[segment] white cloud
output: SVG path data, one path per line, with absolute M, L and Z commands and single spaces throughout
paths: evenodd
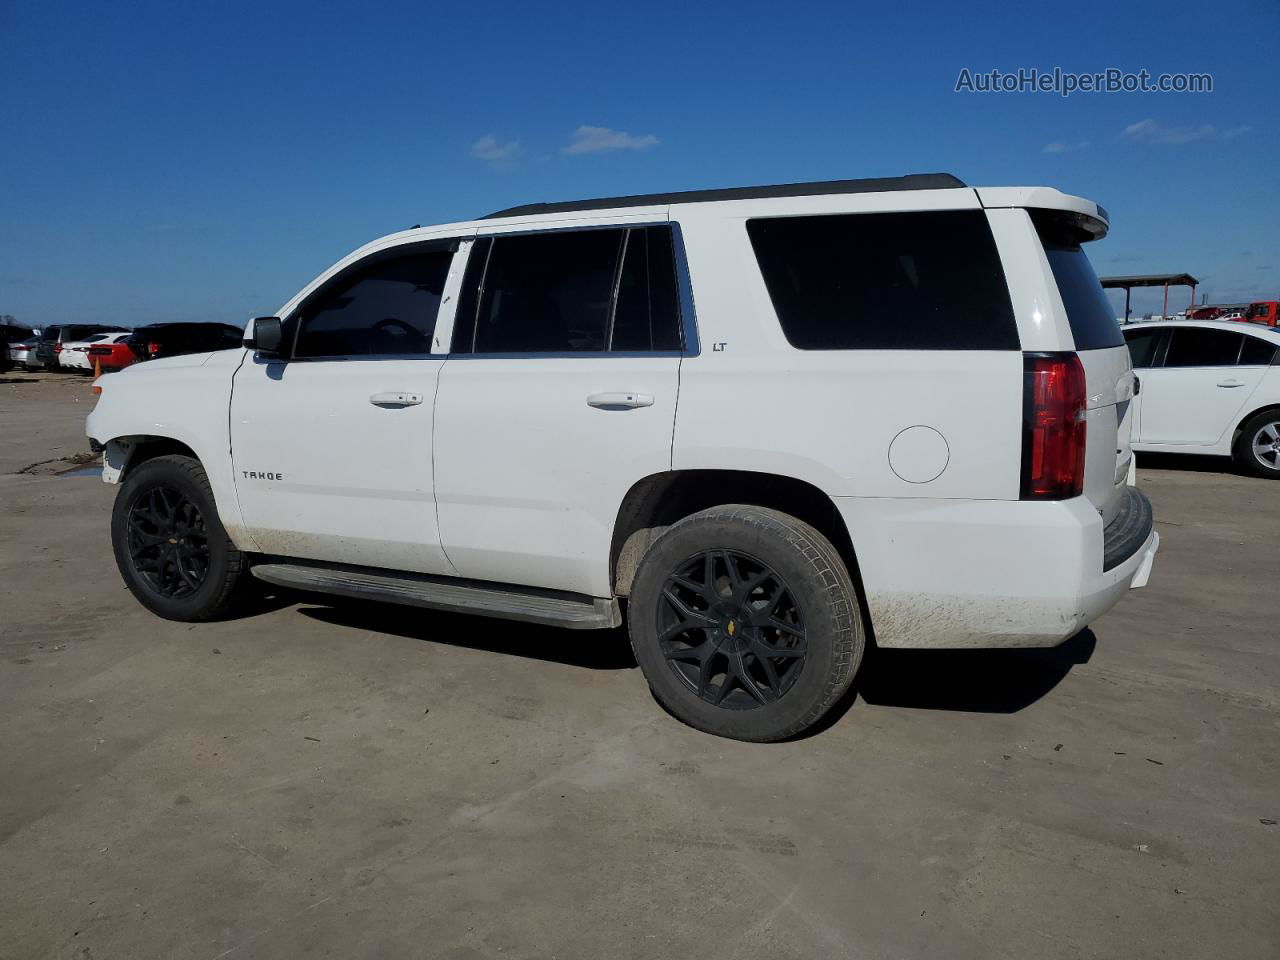
M 578 127 L 572 135 L 568 144 L 561 149 L 561 153 L 568 155 L 623 150 L 636 150 L 648 148 L 659 143 L 658 137 L 651 135 L 634 136 L 626 132 L 613 130 L 609 128 L 584 125 Z
M 1043 147 L 1042 152 L 1049 154 L 1059 154 L 1072 151 L 1084 149 L 1090 146 L 1090 142 L 1086 140 L 1084 141 L 1072 142 L 1056 141 L 1048 143 Z
M 493 134 L 488 134 L 478 139 L 470 148 L 470 154 L 473 158 L 481 160 L 497 167 L 502 167 L 511 165 L 520 157 L 523 151 L 521 143 L 517 140 L 501 141 Z
M 1128 125 L 1121 133 L 1121 138 L 1130 141 L 1157 144 L 1184 144 L 1198 141 L 1231 139 L 1250 131 L 1252 127 L 1244 125 L 1221 129 L 1212 124 L 1203 124 L 1195 126 L 1165 126 L 1150 118 Z

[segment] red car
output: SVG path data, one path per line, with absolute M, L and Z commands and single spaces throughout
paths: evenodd
M 103 372 L 117 371 L 138 361 L 139 358 L 125 339 L 121 339 L 116 342 L 97 344 L 91 344 L 87 350 L 88 361 L 91 367 L 96 363 Z

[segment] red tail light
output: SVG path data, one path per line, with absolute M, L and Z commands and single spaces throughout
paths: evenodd
M 1086 389 L 1084 368 L 1075 353 L 1029 354 L 1024 356 L 1024 411 L 1021 498 L 1031 500 L 1057 500 L 1079 496 L 1083 491 L 1086 445 Z
M 153 357 L 158 356 L 161 350 L 161 345 L 156 342 L 148 342 L 146 348 L 149 356 Z
M 54 344 L 53 350 L 55 354 L 61 353 L 62 349 L 62 345 L 59 341 Z

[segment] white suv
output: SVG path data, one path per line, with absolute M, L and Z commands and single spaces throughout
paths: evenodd
M 87 428 L 95 448 L 105 448 L 104 480 L 122 484 L 111 520 L 115 554 L 126 583 L 143 604 L 162 616 L 191 621 L 221 615 L 250 576 L 280 586 L 579 628 L 616 628 L 626 612 L 634 653 L 657 698 L 675 715 L 704 730 L 749 741 L 788 738 L 815 723 L 849 687 L 870 636 L 881 646 L 922 648 L 1051 646 L 1074 634 L 1147 579 L 1158 543 L 1147 499 L 1131 485 L 1130 406 L 1134 381 L 1124 340 L 1080 244 L 1106 234 L 1107 214 L 1093 203 L 1044 188 L 969 188 L 946 174 L 533 204 L 469 222 L 404 231 L 371 243 L 331 267 L 271 317 L 254 320 L 243 349 L 154 361 L 108 376 Z

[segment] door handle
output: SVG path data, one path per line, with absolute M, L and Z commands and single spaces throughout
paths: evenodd
M 594 393 L 587 397 L 587 405 L 602 409 L 630 409 L 651 406 L 654 402 L 654 396 L 646 394 L 629 392 Z
M 1222 381 L 1217 383 L 1217 386 L 1223 388 L 1232 388 L 1245 386 L 1244 382 L 1236 380 L 1230 380 L 1228 381 Z
M 391 391 L 372 394 L 368 401 L 376 406 L 389 407 L 399 407 L 417 405 L 423 403 L 423 395 L 419 393 L 400 391 Z

